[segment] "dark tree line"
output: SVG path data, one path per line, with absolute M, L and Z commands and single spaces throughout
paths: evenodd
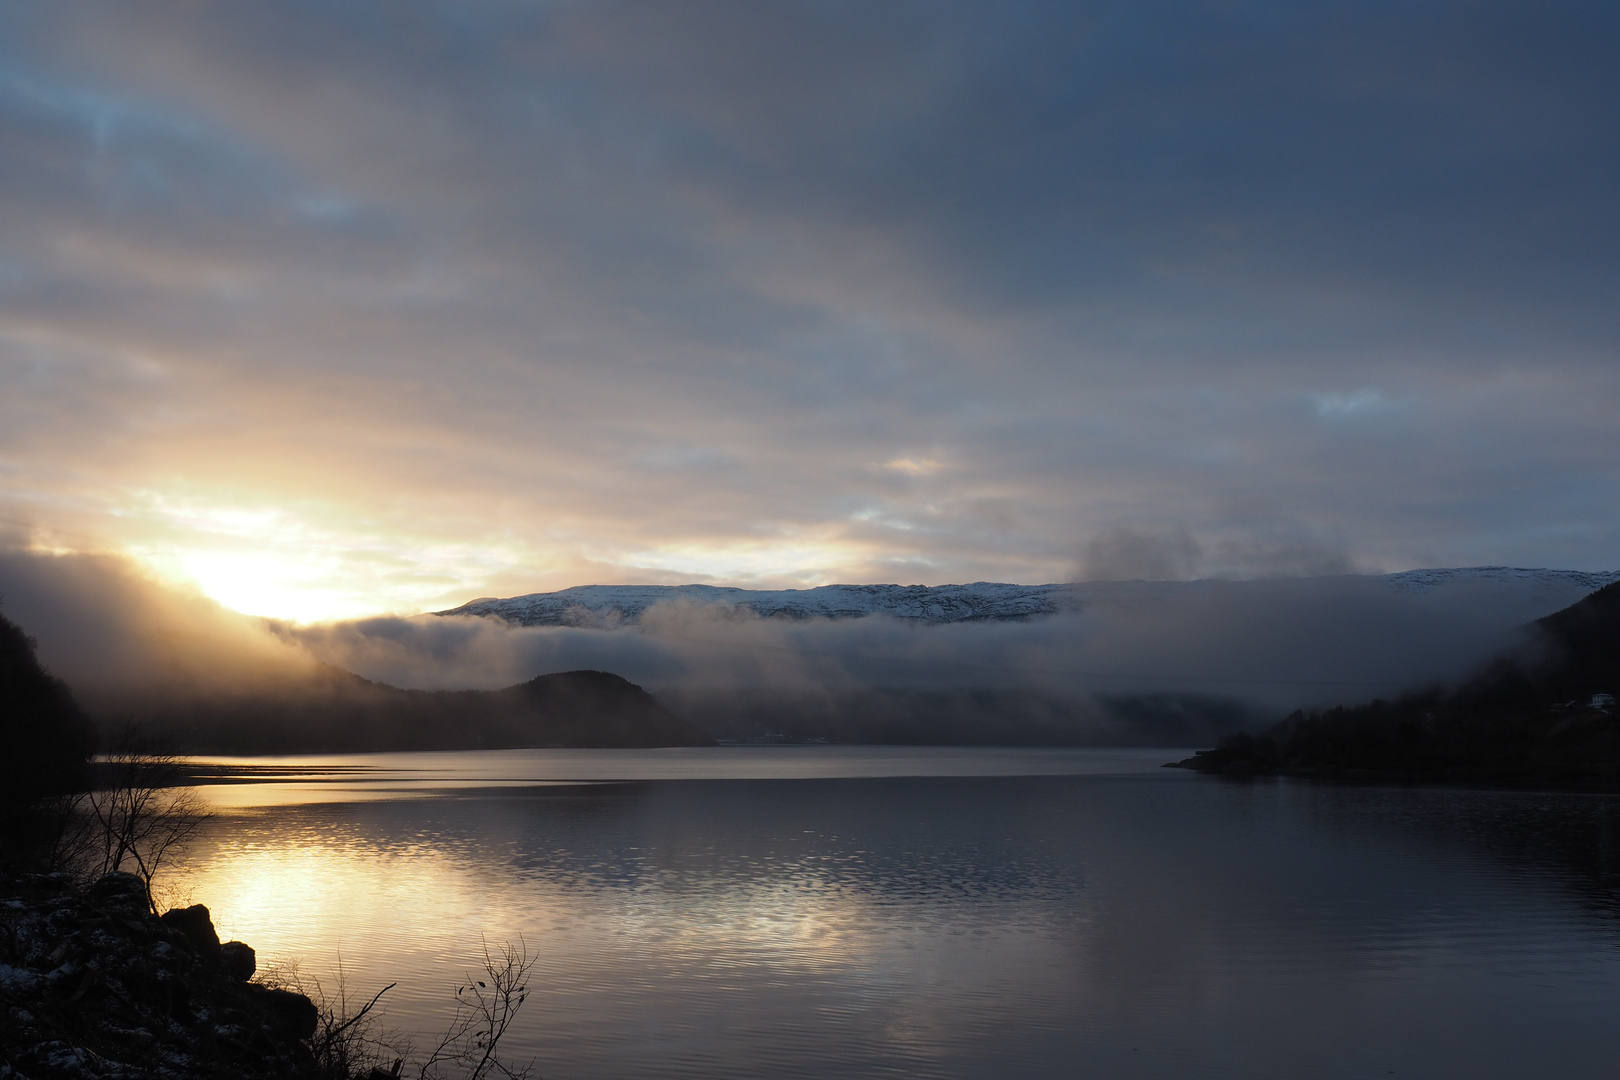
M 64 683 L 45 670 L 37 659 L 35 642 L 4 615 L 0 615 L 0 845 L 0 857 L 10 861 L 26 860 L 32 849 L 43 841 L 60 814 L 60 801 L 85 790 L 90 757 L 95 747 L 94 728 Z
M 1564 786 L 1620 790 L 1620 715 L 1595 695 L 1620 692 L 1620 583 L 1606 587 L 1528 627 L 1536 646 L 1526 653 L 1499 657 L 1461 687 L 1414 692 L 1395 700 L 1295 713 L 1258 735 L 1239 731 L 1182 765 L 1201 771 L 1234 774 L 1286 773 L 1329 777 L 1433 780 Z
M 75 701 L 67 686 L 39 664 L 34 640 L 0 614 L 0 869 L 64 872 L 87 883 L 117 870 L 136 874 L 145 885 L 148 903 L 154 907 L 153 881 L 206 818 L 173 756 L 157 752 L 132 725 L 119 730 L 98 755 L 97 729 Z

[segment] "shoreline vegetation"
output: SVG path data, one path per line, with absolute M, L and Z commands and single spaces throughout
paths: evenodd
M 1282 776 L 1341 781 L 1473 784 L 1620 792 L 1620 725 L 1613 694 L 1620 686 L 1620 586 L 1618 582 L 1530 625 L 1531 651 L 1497 658 L 1479 674 L 1454 689 L 1430 689 L 1387 701 L 1293 714 L 1261 733 L 1236 732 L 1191 758 L 1168 765 L 1208 774 L 1237 777 Z

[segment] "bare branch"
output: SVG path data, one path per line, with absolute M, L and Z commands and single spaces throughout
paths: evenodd
M 456 988 L 457 1007 L 444 1037 L 420 1067 L 420 1080 L 449 1080 L 456 1074 L 472 1080 L 498 1075 L 514 1080 L 523 1080 L 533 1074 L 532 1062 L 517 1069 L 509 1066 L 499 1058 L 499 1046 L 527 996 L 527 978 L 538 958 L 530 954 L 521 936 L 516 946 L 507 941 L 493 954 L 486 940 L 483 944 L 484 981 L 469 976 L 467 985 Z M 445 1066 L 458 1067 L 456 1073 L 446 1073 Z
M 111 752 L 96 760 L 100 783 L 80 801 L 79 809 L 88 813 L 89 834 L 61 844 L 62 854 L 75 856 L 82 874 L 93 877 L 129 868 L 145 882 L 149 904 L 154 904 L 153 882 L 164 866 L 192 839 L 208 817 L 195 793 L 185 787 L 181 759 L 143 747 L 138 729 L 130 727 L 120 734 Z

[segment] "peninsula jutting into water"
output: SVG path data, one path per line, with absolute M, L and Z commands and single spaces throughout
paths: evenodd
M 1481 673 L 1456 688 L 1426 690 L 1350 708 L 1295 713 L 1258 734 L 1237 733 L 1178 765 L 1205 773 L 1556 786 L 1620 790 L 1620 725 L 1614 691 L 1620 687 L 1620 584 L 1612 584 L 1532 625 L 1530 641 L 1516 654 L 1497 658 Z

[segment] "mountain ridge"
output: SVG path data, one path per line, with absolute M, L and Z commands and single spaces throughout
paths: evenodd
M 486 616 L 519 626 L 566 626 L 608 628 L 639 621 L 652 607 L 683 602 L 697 607 L 745 609 L 762 618 L 813 619 L 850 619 L 879 615 L 932 625 L 981 621 L 1019 621 L 1081 610 L 1090 600 L 1134 590 L 1158 591 L 1232 585 L 1231 579 L 1210 578 L 1187 581 L 1146 581 L 1021 584 L 986 582 L 933 586 L 881 584 L 856 585 L 836 584 L 805 589 L 761 590 L 705 585 L 587 585 L 504 598 L 486 597 L 431 614 L 438 616 Z M 1620 581 L 1620 571 L 1588 571 L 1488 566 L 1460 568 L 1423 568 L 1382 575 L 1343 575 L 1383 582 L 1396 591 L 1421 592 L 1466 583 L 1512 584 L 1594 590 Z

